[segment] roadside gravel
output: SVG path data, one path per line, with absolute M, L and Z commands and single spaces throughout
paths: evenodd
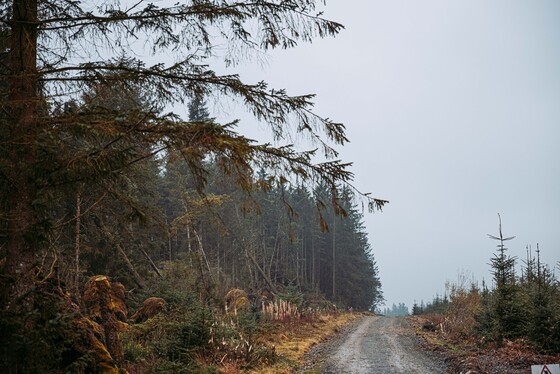
M 352 323 L 331 340 L 315 347 L 306 355 L 306 363 L 297 373 L 323 373 L 327 374 L 360 373 L 392 374 L 397 373 L 425 373 L 442 374 L 446 372 L 440 355 L 431 355 L 420 348 L 413 328 L 407 318 L 393 317 L 367 316 Z

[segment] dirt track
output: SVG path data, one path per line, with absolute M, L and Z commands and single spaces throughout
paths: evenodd
M 332 342 L 328 348 L 319 353 L 323 357 L 319 366 L 315 365 L 315 370 L 324 373 L 332 374 L 347 373 L 358 374 L 363 373 L 388 374 L 400 373 L 437 374 L 446 372 L 440 360 L 427 354 L 418 347 L 414 331 L 410 326 L 406 318 L 396 317 L 389 317 L 367 316 L 359 324 L 341 337 Z

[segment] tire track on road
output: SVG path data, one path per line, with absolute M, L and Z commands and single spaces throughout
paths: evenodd
M 392 374 L 396 373 L 419 374 L 442 374 L 446 372 L 442 363 L 436 358 L 430 356 L 425 352 L 420 350 L 417 346 L 414 332 L 405 317 L 388 317 L 370 316 L 365 318 L 351 334 L 340 344 L 336 347 L 332 355 L 327 360 L 323 373 L 334 374 L 346 373 L 365 374 Z

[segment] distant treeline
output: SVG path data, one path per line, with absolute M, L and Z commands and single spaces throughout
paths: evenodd
M 409 310 L 407 306 L 403 303 L 399 303 L 397 306 L 394 302 L 391 308 L 387 307 L 386 307 L 381 310 L 381 314 L 387 316 L 405 316 L 409 315 Z

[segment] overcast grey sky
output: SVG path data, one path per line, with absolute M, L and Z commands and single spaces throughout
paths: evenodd
M 357 188 L 391 201 L 382 214 L 365 214 L 366 226 L 378 265 L 388 306 L 401 301 L 411 307 L 413 300 L 429 301 L 436 292 L 443 293 L 446 280 L 455 280 L 459 272 L 471 272 L 478 280 L 491 279 L 488 263 L 497 245 L 485 235 L 498 233 L 498 211 L 502 215 L 504 234 L 517 236 L 509 245 L 511 255 L 525 258 L 525 245 L 540 243 L 544 260 L 553 266 L 560 258 L 560 56 L 560 1 L 519 0 L 329 0 L 325 16 L 343 23 L 346 28 L 338 37 L 301 45 L 296 49 L 271 53 L 268 66 L 246 65 L 235 69 L 248 81 L 266 80 L 274 88 L 286 88 L 290 94 L 317 93 L 316 108 L 319 114 L 345 123 L 351 143 L 340 151 L 344 160 L 353 162 Z

